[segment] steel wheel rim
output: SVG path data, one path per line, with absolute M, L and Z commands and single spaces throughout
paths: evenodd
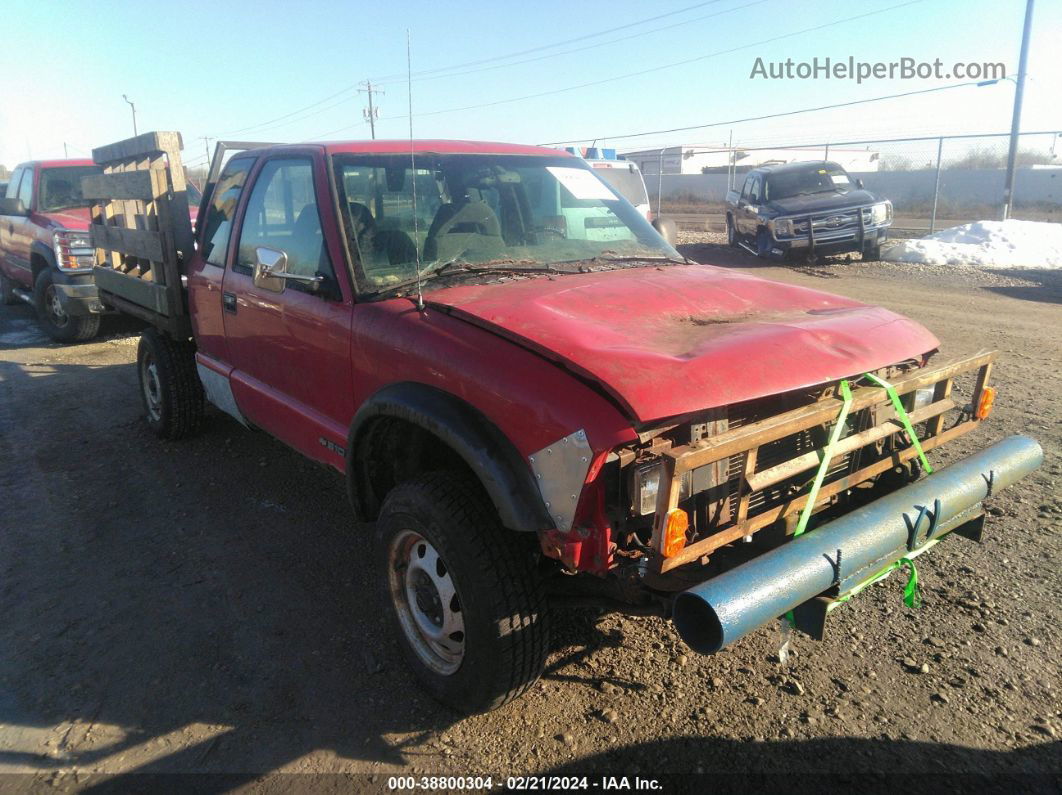
M 45 291 L 44 300 L 45 307 L 54 325 L 58 327 L 65 327 L 68 321 L 68 317 L 63 308 L 57 292 L 53 286 L 49 285 Z
M 157 365 L 152 354 L 146 354 L 143 358 L 141 364 L 141 383 L 147 411 L 151 419 L 157 421 L 161 420 L 161 384 L 159 379 Z
M 404 634 L 420 660 L 431 670 L 442 675 L 452 675 L 460 666 L 464 657 L 465 639 L 463 615 L 450 570 L 429 540 L 412 530 L 402 530 L 392 539 L 388 554 L 389 593 Z

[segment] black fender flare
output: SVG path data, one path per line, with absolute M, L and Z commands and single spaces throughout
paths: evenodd
M 504 525 L 512 530 L 530 532 L 549 529 L 553 526 L 529 466 L 509 439 L 480 411 L 455 395 L 427 385 L 414 382 L 401 382 L 384 387 L 369 398 L 357 411 L 349 429 L 345 454 L 348 492 L 356 514 L 363 518 L 373 512 L 364 505 L 364 496 L 358 493 L 355 461 L 365 431 L 374 419 L 387 417 L 406 421 L 423 429 L 449 446 L 469 467 L 478 479 L 495 506 Z
M 45 262 L 45 267 L 57 270 L 57 265 L 54 251 L 39 240 L 35 240 L 31 243 L 30 250 L 30 265 L 35 255 L 39 257 Z M 33 274 L 34 282 L 40 268 Z

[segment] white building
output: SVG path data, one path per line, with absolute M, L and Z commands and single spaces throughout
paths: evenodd
M 813 160 L 829 160 L 838 163 L 848 171 L 864 173 L 879 171 L 880 155 L 877 151 L 839 147 L 800 147 L 769 149 L 757 148 L 745 149 L 735 146 L 732 151 L 724 146 L 700 145 L 681 145 L 622 153 L 622 157 L 636 163 L 644 176 L 679 174 L 725 173 L 732 164 L 739 174 L 761 165 Z

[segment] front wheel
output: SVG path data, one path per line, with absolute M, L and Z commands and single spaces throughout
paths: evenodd
M 90 340 L 97 335 L 100 324 L 100 316 L 96 314 L 75 316 L 68 315 L 63 305 L 54 282 L 54 273 L 46 268 L 37 275 L 34 287 L 34 302 L 40 324 L 47 334 L 55 340 L 61 342 L 74 342 Z
M 423 474 L 394 488 L 386 498 L 376 527 L 385 607 L 407 660 L 417 678 L 433 697 L 461 713 L 484 712 L 499 707 L 521 694 L 540 677 L 548 650 L 548 609 L 535 569 L 535 541 L 504 528 L 489 501 L 475 480 L 444 471 Z
M 165 439 L 176 439 L 192 436 L 198 429 L 204 412 L 204 395 L 195 364 L 194 346 L 190 342 L 172 340 L 151 327 L 143 332 L 138 347 L 137 357 L 139 382 L 147 423 L 157 437 Z

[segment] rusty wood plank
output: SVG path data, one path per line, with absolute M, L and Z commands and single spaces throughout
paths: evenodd
M 753 534 L 778 520 L 801 510 L 807 502 L 808 495 L 802 495 L 786 503 L 771 509 L 744 522 L 689 545 L 673 557 L 659 560 L 658 567 L 661 574 L 710 553 L 747 535 Z M 869 465 L 846 477 L 825 485 L 820 490 L 817 505 L 873 477 L 917 456 L 917 451 L 912 447 L 896 452 L 891 456 Z M 972 430 L 979 425 L 979 421 L 971 420 L 922 442 L 923 450 L 928 451 Z
M 98 164 L 112 163 L 116 161 L 129 160 L 148 155 L 154 155 L 163 153 L 180 152 L 183 148 L 183 141 L 179 132 L 155 131 L 145 133 L 135 137 L 93 149 L 92 154 L 93 160 Z
M 744 464 L 743 479 L 741 485 L 741 496 L 739 501 L 736 519 L 737 523 L 742 523 L 747 519 L 750 500 L 754 490 L 750 482 L 755 474 L 757 463 L 759 447 L 746 451 Z
M 109 200 L 130 199 L 152 201 L 167 192 L 167 182 L 164 170 L 145 170 L 128 172 L 86 176 L 82 178 L 82 192 L 85 198 Z
M 833 420 L 838 414 L 839 400 L 823 400 L 811 405 L 801 407 L 719 435 L 698 446 L 679 446 L 664 454 L 676 460 L 676 474 L 705 465 L 745 450 Z M 924 368 L 892 383 L 898 393 L 903 394 L 989 363 L 995 359 L 997 351 L 986 351 L 933 368 Z M 853 391 L 852 413 L 888 399 L 886 391 L 879 387 L 860 387 Z
M 780 482 L 799 473 L 815 468 L 820 464 L 824 447 L 804 454 L 752 475 L 748 479 L 749 488 L 754 492 Z M 840 440 L 835 448 L 835 458 L 848 453 L 905 429 L 893 411 L 893 416 L 886 419 L 884 423 Z M 942 418 L 945 413 L 956 406 L 949 398 L 908 413 L 913 426 L 932 418 Z
M 161 234 L 156 231 L 126 228 L 93 224 L 90 228 L 93 243 L 95 247 L 119 252 L 131 256 L 152 261 L 161 261 L 163 257 L 163 240 Z
M 988 362 L 983 366 L 978 374 L 971 401 L 972 410 L 976 412 L 980 401 L 981 395 L 990 378 L 992 369 L 992 363 Z

